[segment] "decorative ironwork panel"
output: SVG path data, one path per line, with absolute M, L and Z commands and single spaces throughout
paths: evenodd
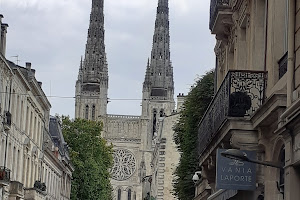
M 234 71 L 229 71 L 211 103 L 208 108 L 205 114 L 201 120 L 199 124 L 198 133 L 198 152 L 200 157 L 201 155 L 216 135 L 219 129 L 228 117 L 243 117 L 252 115 L 263 103 L 264 99 L 264 94 L 266 86 L 266 72 L 252 71 L 240 71 L 236 70 Z
M 114 164 L 111 171 L 112 178 L 116 180 L 121 181 L 129 179 L 134 173 L 136 169 L 136 159 L 134 155 L 131 151 L 124 149 L 118 149 L 114 151 L 114 156 L 113 154 L 114 160 Z
M 213 25 L 214 24 L 217 17 L 218 12 L 220 8 L 225 7 L 229 7 L 229 0 L 211 0 L 210 7 L 210 21 L 209 28 L 212 29 Z
M 266 74 L 263 72 L 240 71 L 239 71 L 230 71 L 230 98 L 231 102 L 229 102 L 230 107 L 229 108 L 229 116 L 233 116 L 240 117 L 249 116 L 255 112 L 263 103 L 264 97 L 264 93 L 266 81 Z M 237 116 L 233 114 L 233 109 L 238 110 L 238 112 L 243 114 Z M 236 104 L 232 106 L 232 101 L 235 97 Z

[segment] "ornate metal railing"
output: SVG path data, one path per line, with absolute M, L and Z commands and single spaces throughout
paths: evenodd
M 211 0 L 210 7 L 210 20 L 209 27 L 211 31 L 214 24 L 217 17 L 217 16 L 219 9 L 225 8 L 229 8 L 229 0 Z
M 8 168 L 1 166 L 0 169 L 0 182 L 8 182 L 9 184 L 10 180 L 10 172 L 11 172 Z
M 46 190 L 46 184 L 41 182 L 42 181 L 36 180 L 38 181 L 35 181 L 34 185 L 34 189 L 36 189 L 40 191 L 45 192 Z
M 263 103 L 265 95 L 264 95 L 266 84 L 267 73 L 259 71 L 236 71 L 229 71 L 226 76 L 215 96 L 205 113 L 199 124 L 198 131 L 198 153 L 200 157 L 201 155 L 216 135 L 217 132 L 227 117 L 242 117 L 249 116 L 255 112 Z

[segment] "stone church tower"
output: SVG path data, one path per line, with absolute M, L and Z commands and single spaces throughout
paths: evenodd
M 107 111 L 107 102 L 108 80 L 108 69 L 105 50 L 104 37 L 104 25 L 103 0 L 92 0 L 92 8 L 90 16 L 90 23 L 88 31 L 87 41 L 84 60 L 81 59 L 79 72 L 78 77 L 76 84 L 76 91 L 75 114 L 75 118 L 82 118 L 92 120 L 96 120 L 99 115 L 106 115 Z
M 175 108 L 174 95 L 173 69 L 170 59 L 169 13 L 168 0 L 158 0 L 158 4 L 153 39 L 153 47 L 151 52 L 151 56 L 148 60 L 143 88 L 142 111 L 141 116 L 119 115 L 113 115 L 107 114 L 108 69 L 105 50 L 104 39 L 104 25 L 103 0 L 92 0 L 92 7 L 85 54 L 84 60 L 81 60 L 76 89 L 75 117 L 93 120 L 99 120 L 103 122 L 103 130 L 102 135 L 108 142 L 113 144 L 114 148 L 114 165 L 111 172 L 112 177 L 111 182 L 114 189 L 114 200 L 122 199 L 141 200 L 151 193 L 149 183 L 152 176 L 153 150 L 156 144 L 161 120 L 166 116 L 172 114 Z
M 157 134 L 158 127 L 157 126 L 159 118 L 160 118 L 166 115 L 170 115 L 175 109 L 174 94 L 173 69 L 172 64 L 170 58 L 170 47 L 169 24 L 169 13 L 168 0 L 159 0 L 157 10 L 153 40 L 153 45 L 151 53 L 151 57 L 148 61 L 146 70 L 145 79 L 143 85 L 142 115 L 142 119 L 150 119 L 148 130 L 147 148 L 151 148 L 151 144 L 152 140 Z

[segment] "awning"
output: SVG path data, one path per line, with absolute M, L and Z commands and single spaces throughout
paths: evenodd
M 213 194 L 209 196 L 207 200 L 227 200 L 232 197 L 236 195 L 239 192 L 236 190 L 227 190 L 221 189 L 219 190 Z

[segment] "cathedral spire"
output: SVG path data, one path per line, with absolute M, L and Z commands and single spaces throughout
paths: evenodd
M 104 0 L 92 0 L 92 7 L 90 17 L 90 22 L 88 32 L 86 48 L 85 53 L 83 73 L 84 77 L 83 83 L 94 83 L 107 82 L 108 80 L 106 56 L 105 50 L 104 39 L 104 15 L 103 8 Z
M 157 12 L 156 17 L 155 23 L 155 27 L 153 39 L 153 44 L 151 53 L 151 57 L 149 69 L 147 65 L 147 70 L 143 88 L 146 88 L 151 91 L 150 97 L 154 97 L 165 100 L 173 100 L 174 91 L 173 74 L 173 69 L 171 65 L 170 56 L 170 47 L 169 24 L 169 11 L 168 0 L 158 0 Z
M 79 72 L 78 79 L 76 83 L 76 101 L 75 118 L 84 118 L 94 120 L 99 116 L 106 115 L 107 110 L 107 106 L 108 76 L 108 68 L 107 64 L 104 40 L 104 0 L 92 0 L 92 7 L 90 17 L 89 27 L 88 32 L 85 53 L 83 60 L 81 59 Z

